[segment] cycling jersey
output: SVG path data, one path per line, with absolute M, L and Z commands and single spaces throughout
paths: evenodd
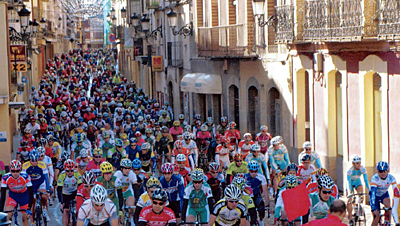
M 115 204 L 117 200 L 117 190 L 122 188 L 122 184 L 119 178 L 113 175 L 109 181 L 106 181 L 103 176 L 98 177 L 96 180 L 101 183 L 106 190 L 107 190 L 108 198 L 114 201 Z M 116 204 L 117 206 L 118 208 L 118 204 Z
M 224 147 L 223 144 L 219 144 L 216 148 L 215 152 L 216 154 L 215 159 L 217 164 L 220 164 L 219 160 L 220 161 L 222 161 L 224 167 L 229 167 L 230 162 L 229 157 L 230 151 L 231 153 L 231 149 L 230 147 L 228 148 Z
M 181 175 L 184 181 L 184 185 L 185 187 L 187 186 L 188 178 L 189 176 L 190 178 L 190 174 L 191 170 L 189 167 L 183 167 L 185 168 L 180 168 L 179 173 L 179 175 Z
M 203 183 L 198 191 L 194 188 L 193 182 L 189 183 L 187 187 L 185 188 L 184 193 L 184 199 L 185 199 L 189 200 L 188 204 L 189 202 L 188 208 L 202 208 L 206 206 L 208 204 L 207 199 L 212 197 L 212 193 L 211 188 L 208 184 L 207 182 L 203 181 Z
M 382 196 L 387 192 L 388 192 L 389 187 L 392 186 L 394 190 L 396 183 L 397 185 L 396 180 L 394 176 L 390 174 L 389 173 L 385 179 L 381 179 L 378 174 L 375 174 L 371 179 L 371 190 L 373 186 L 377 188 L 376 195 L 377 196 Z
M 51 147 L 53 154 L 54 157 L 58 159 L 62 158 L 61 157 L 62 152 L 61 147 L 61 146 L 58 142 L 54 142 L 52 146 Z
M 168 134 L 165 136 L 164 136 L 161 134 L 159 134 L 156 138 L 156 150 L 158 154 L 164 154 L 169 152 L 168 146 L 173 142 L 173 139 L 171 135 L 169 134 Z
M 194 167 L 194 162 L 192 156 L 190 154 L 192 153 L 186 148 L 181 148 L 181 152 L 177 151 L 179 150 L 175 148 L 175 149 L 172 150 L 171 155 L 171 161 L 173 165 L 176 161 L 175 159 L 178 154 L 184 154 L 186 157 L 186 161 L 185 166 L 188 167 L 192 166 L 193 169 Z M 190 165 L 189 163 L 190 160 Z
M 197 146 L 195 141 L 194 140 L 190 140 L 188 145 L 186 142 L 187 141 L 182 142 L 183 147 L 187 149 L 192 153 L 194 150 L 195 149 L 197 149 Z
M 154 170 L 156 166 L 156 158 L 153 151 L 148 150 L 147 153 L 144 154 L 143 151 L 137 152 L 136 154 L 136 158 L 140 160 L 142 164 L 142 169 L 147 172 L 154 171 Z M 153 164 L 150 163 L 152 162 Z
M 308 169 L 304 169 L 306 168 L 302 165 L 299 165 L 297 173 L 297 177 L 298 176 L 303 180 L 301 181 L 305 181 L 310 178 L 311 178 L 311 174 L 315 171 L 315 169 L 313 165 L 310 165 Z
M 134 190 L 133 192 L 132 184 L 134 184 L 137 182 L 137 178 L 135 173 L 132 172 L 134 171 L 129 171 L 128 175 L 126 176 L 123 174 L 121 170 L 117 170 L 119 171 L 115 172 L 114 176 L 120 179 L 122 186 L 122 191 L 125 199 L 126 198 L 129 196 L 135 195 L 134 194 Z
M 102 210 L 99 212 L 97 212 L 93 205 L 91 200 L 89 199 L 84 202 L 79 210 L 77 215 L 78 221 L 85 221 L 85 219 L 88 219 L 91 224 L 96 225 L 100 225 L 105 223 L 109 221 L 109 220 L 113 220 L 118 218 L 117 213 L 117 209 L 114 203 L 109 199 L 107 199 Z
M 169 131 L 170 135 L 171 134 L 173 138 L 173 140 L 177 140 L 177 136 L 180 135 L 184 134 L 183 133 L 183 129 L 182 127 L 178 127 L 177 131 L 175 128 L 176 127 L 171 127 Z
M 260 145 L 261 149 L 261 153 L 265 154 L 268 150 L 268 143 L 272 138 L 272 136 L 268 133 L 265 135 L 261 134 L 263 133 L 258 133 L 255 137 L 255 141 Z
M 77 190 L 76 201 L 76 209 L 79 210 L 84 201 L 90 199 L 90 190 L 89 193 L 85 187 L 85 184 L 81 184 L 78 188 Z M 94 184 L 97 184 L 102 185 L 102 184 L 96 181 L 95 182 Z
M 227 170 L 227 174 L 232 175 L 231 179 L 232 178 L 237 174 L 240 173 L 245 174 L 249 172 L 248 167 L 248 163 L 243 161 L 240 167 L 237 166 L 235 162 L 230 163 L 230 164 Z M 230 181 L 229 182 L 230 184 Z
M 88 164 L 86 168 L 86 171 L 89 171 L 94 173 L 96 178 L 100 176 L 101 176 L 101 172 L 100 167 L 101 163 L 105 161 L 102 158 L 101 161 L 98 163 L 95 162 L 95 160 L 91 160 Z
M 284 145 L 279 145 L 279 149 L 277 150 L 275 150 L 273 146 L 270 146 L 269 150 L 268 148 L 268 155 L 270 164 L 273 169 L 278 169 L 278 168 L 283 171 L 284 170 L 286 170 L 286 167 L 290 162 L 287 149 L 286 148 Z
M 148 179 L 149 178 L 147 173 L 143 170 L 141 170 L 139 174 L 136 175 L 137 179 L 137 181 L 139 189 L 139 193 L 134 195 L 136 199 L 140 198 L 136 196 L 139 194 L 143 194 L 145 192 L 146 188 L 146 183 Z
M 361 169 L 357 169 L 353 166 L 348 170 L 347 175 L 348 186 L 349 192 L 353 190 L 353 188 L 357 189 L 358 186 L 362 186 L 360 178 L 362 174 L 363 175 L 365 184 L 369 191 L 369 187 L 367 171 L 362 165 L 360 168 Z
M 26 173 L 25 172 L 21 172 L 18 178 L 14 178 L 11 173 L 8 173 L 3 176 L 1 182 L 1 187 L 4 188 L 8 188 L 9 190 L 9 195 L 12 196 L 26 192 L 27 192 L 27 187 L 31 187 L 32 185 L 30 176 Z
M 143 209 L 140 213 L 139 220 L 139 222 L 143 222 L 147 225 L 152 226 L 165 226 L 169 224 L 176 223 L 176 219 L 174 213 L 170 208 L 166 207 L 165 206 L 162 212 L 157 214 L 153 211 L 152 206 L 148 206 Z
M 246 205 L 242 202 L 240 201 L 235 209 L 229 209 L 228 206 L 228 202 L 224 200 L 226 199 L 222 199 L 216 203 L 212 212 L 212 215 L 216 216 L 215 226 L 216 225 L 217 226 L 221 225 L 222 226 L 239 226 L 240 224 L 240 220 L 246 217 L 247 215 L 247 210 Z
M 205 146 L 207 141 L 211 139 L 211 134 L 207 131 L 203 133 L 204 132 L 200 131 L 198 132 L 197 133 L 196 138 L 198 141 L 199 145 L 204 146 Z
M 165 177 L 163 175 L 160 179 L 160 182 L 162 186 L 162 188 L 166 191 L 168 195 L 168 199 L 170 202 L 175 201 L 179 201 L 183 199 L 184 193 L 184 188 L 183 181 L 180 176 L 173 174 L 170 180 L 171 181 L 166 181 Z
M 46 167 L 45 163 L 41 161 L 39 161 L 37 162 L 37 166 L 32 166 L 31 162 L 29 161 L 30 162 L 25 162 L 22 167 L 22 170 L 28 174 L 29 175 L 30 175 L 34 193 L 41 189 L 45 189 L 45 186 L 43 186 L 45 181 L 44 171 Z
M 310 155 L 311 155 L 311 164 L 314 165 L 315 168 L 320 168 L 322 167 L 321 164 L 319 156 L 317 152 L 316 151 L 312 151 Z M 299 165 L 302 163 L 302 160 L 301 160 L 306 153 L 307 155 L 306 151 L 302 151 L 299 155 L 298 157 Z
M 265 176 L 259 173 L 257 173 L 257 176 L 253 178 L 250 175 L 250 173 L 247 173 L 243 176 L 245 176 L 247 182 L 247 186 L 249 186 L 252 190 L 253 192 L 251 196 L 254 197 L 258 197 L 256 196 L 261 195 L 262 187 L 262 186 L 267 185 L 267 182 Z
M 239 152 L 242 156 L 242 159 L 245 159 L 248 154 L 250 154 L 250 150 L 252 145 L 256 142 L 252 141 L 250 141 L 248 145 L 245 140 L 243 140 L 239 142 L 238 147 L 238 154 Z
M 17 154 L 20 154 L 20 160 L 24 162 L 29 161 L 29 154 L 32 149 L 33 151 L 33 148 L 31 147 L 20 147 L 19 149 L 18 147 Z
M 235 129 L 234 131 L 231 131 L 231 129 L 229 129 L 225 132 L 224 136 L 227 138 L 230 138 L 230 145 L 231 145 L 235 146 L 237 143 L 237 141 L 241 139 L 241 135 L 240 131 Z
M 330 195 L 327 201 L 324 201 L 320 200 L 318 192 L 316 192 L 314 193 L 309 194 L 310 202 L 311 203 L 310 210 L 311 215 L 316 217 L 316 219 L 320 219 L 325 218 L 328 216 L 328 210 L 331 203 L 335 198 L 334 198 L 331 196 Z
M 74 193 L 78 189 L 78 185 L 82 183 L 82 179 L 80 174 L 75 170 L 74 169 L 74 173 L 72 177 L 67 176 L 66 172 L 64 171 L 59 175 L 58 180 L 57 186 L 62 187 L 62 193 L 65 195 L 70 195 Z

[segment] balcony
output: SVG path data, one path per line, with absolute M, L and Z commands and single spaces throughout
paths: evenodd
M 335 42 L 340 41 L 344 42 L 349 41 L 361 41 L 363 34 L 363 15 L 362 0 L 306 0 L 305 4 L 304 27 L 304 31 L 303 38 L 305 42 L 314 41 Z
M 399 8 L 398 1 L 394 0 L 382 0 L 378 2 L 378 36 L 378 40 L 400 40 L 400 13 Z
M 284 5 L 280 6 L 275 6 L 275 13 L 277 22 L 276 25 L 275 43 L 290 43 L 295 39 L 294 30 L 294 9 L 295 9 L 293 5 Z
M 167 42 L 167 51 L 168 55 L 167 56 L 168 62 L 168 66 L 177 67 L 182 67 L 183 65 L 183 57 L 182 49 L 183 43 L 178 41 L 176 42 Z
M 204 27 L 198 28 L 198 52 L 199 56 L 203 57 L 222 58 L 242 58 L 253 57 L 250 54 L 250 50 L 247 45 L 247 41 L 245 38 L 246 31 L 246 27 L 242 24 L 237 24 L 235 25 L 222 26 L 212 27 Z

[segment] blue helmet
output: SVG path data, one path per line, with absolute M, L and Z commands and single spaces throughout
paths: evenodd
M 380 161 L 376 166 L 376 169 L 379 171 L 385 171 L 389 169 L 389 165 L 388 163 L 384 161 Z
M 142 164 L 140 160 L 138 159 L 134 159 L 132 162 L 132 168 L 135 169 L 140 169 L 142 166 Z
M 115 146 L 117 146 L 122 147 L 123 145 L 123 141 L 121 139 L 117 138 L 115 141 Z
M 257 161 L 255 160 L 251 160 L 248 165 L 248 169 L 251 170 L 257 170 L 258 172 L 259 168 L 259 165 Z
M 38 161 L 38 160 L 40 156 L 39 152 L 35 149 L 33 150 L 29 153 L 30 160 L 34 162 L 37 161 Z
M 83 135 L 80 133 L 78 133 L 76 137 L 76 142 L 83 142 Z

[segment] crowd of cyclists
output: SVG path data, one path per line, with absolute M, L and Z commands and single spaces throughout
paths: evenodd
M 273 217 L 275 223 L 300 225 L 316 219 L 326 218 L 331 201 L 339 198 L 339 191 L 329 173 L 321 164 L 320 158 L 309 141 L 304 142 L 302 151 L 298 156 L 298 164 L 290 162 L 288 151 L 281 136 L 272 136 L 264 124 L 257 135 L 246 133 L 242 136 L 235 123 L 223 117 L 218 121 L 197 114 L 190 124 L 183 114 L 175 115 L 168 103 L 149 97 L 141 88 L 121 75 L 115 66 L 117 57 L 115 50 L 86 50 L 76 49 L 48 60 L 46 72 L 41 79 L 38 89 L 32 87 L 30 94 L 30 107 L 19 110 L 19 120 L 22 136 L 15 160 L 10 161 L 8 173 L 2 172 L 0 210 L 8 213 L 11 220 L 13 209 L 18 207 L 22 212 L 23 225 L 28 225 L 35 210 L 36 194 L 40 194 L 45 222 L 50 222 L 48 207 L 54 205 L 54 198 L 58 198 L 59 208 L 63 215 L 63 225 L 71 225 L 72 206 L 76 205 L 76 225 L 170 225 L 202 223 L 210 225 L 263 225 L 263 219 Z M 348 191 L 361 193 L 369 191 L 371 208 L 375 217 L 373 225 L 377 225 L 379 220 L 380 203 L 387 207 L 388 215 L 393 214 L 394 222 L 398 225 L 397 211 L 390 211 L 391 202 L 388 191 L 390 185 L 394 190 L 394 210 L 397 210 L 400 191 L 395 179 L 389 172 L 389 164 L 382 161 L 376 165 L 377 172 L 369 183 L 366 169 L 361 164 L 361 157 L 355 156 L 352 160 L 353 166 L 348 172 Z M 309 213 L 289 223 L 282 196 L 283 191 L 295 188 L 302 183 L 306 183 L 310 201 Z M 349 220 L 352 224 L 352 204 L 347 204 Z

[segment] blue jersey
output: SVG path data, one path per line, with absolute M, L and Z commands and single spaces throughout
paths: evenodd
M 178 201 L 183 200 L 184 193 L 184 189 L 185 189 L 183 181 L 180 176 L 173 174 L 170 181 L 168 183 L 166 180 L 164 176 L 163 175 L 160 179 L 160 182 L 162 186 L 162 188 L 166 191 L 168 195 L 168 199 L 170 202 L 173 201 Z
M 263 185 L 267 185 L 267 183 L 264 175 L 257 173 L 257 176 L 254 178 L 251 177 L 249 172 L 244 175 L 247 182 L 247 186 L 251 187 L 251 188 L 253 192 L 253 196 L 258 197 L 256 196 L 261 195 L 261 189 Z
M 31 181 L 33 186 L 33 190 L 35 194 L 44 181 L 45 183 L 45 178 L 44 171 L 46 168 L 46 166 L 44 162 L 40 161 L 38 161 L 37 166 L 32 166 L 31 162 L 30 161 L 23 163 L 22 169 L 31 177 Z

